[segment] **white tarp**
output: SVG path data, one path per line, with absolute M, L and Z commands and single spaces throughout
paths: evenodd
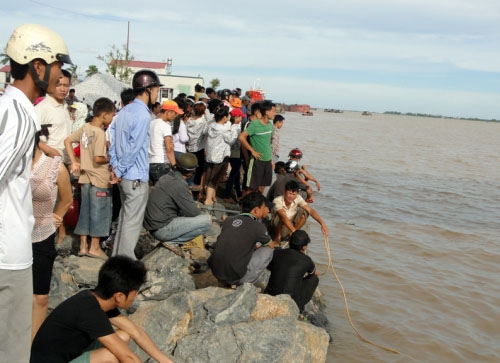
M 114 102 L 116 101 L 116 106 L 120 108 L 120 94 L 124 88 L 130 88 L 131 86 L 116 79 L 112 75 L 98 73 L 88 78 L 84 81 L 74 86 L 75 91 L 75 95 L 79 100 L 92 106 L 97 99 L 102 97 L 106 97 L 110 99 Z

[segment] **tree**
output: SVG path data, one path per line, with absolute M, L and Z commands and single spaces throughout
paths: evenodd
M 215 78 L 210 81 L 210 83 L 211 87 L 215 89 L 220 85 L 220 80 L 217 78 Z
M 130 61 L 134 60 L 134 57 L 130 53 L 126 46 L 127 45 L 123 45 L 123 51 L 119 49 L 116 45 L 112 45 L 110 51 L 103 56 L 99 55 L 97 59 L 104 62 L 107 66 L 107 72 L 116 78 L 123 82 L 129 82 L 131 77 L 133 73 L 132 69 L 128 67 Z
M 73 85 L 77 83 L 78 79 L 77 70 L 78 66 L 76 65 L 72 65 L 66 69 L 70 72 L 71 76 L 71 84 Z
M 10 60 L 10 59 L 5 53 L 1 53 L 0 56 L 0 63 L 4 65 L 8 63 Z
M 89 77 L 90 77 L 95 74 L 99 73 L 99 71 L 96 65 L 89 65 L 87 70 L 85 71 L 87 79 Z

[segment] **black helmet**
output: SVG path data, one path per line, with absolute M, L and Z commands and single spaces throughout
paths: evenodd
M 300 167 L 297 161 L 293 160 L 289 160 L 285 165 L 285 169 L 287 173 L 293 173 L 298 170 L 300 169 Z
M 302 151 L 298 148 L 295 148 L 291 150 L 288 156 L 291 158 L 296 158 L 300 159 L 304 156 L 303 155 Z
M 229 89 L 225 89 L 223 90 L 222 90 L 221 94 L 221 98 L 222 100 L 226 100 L 229 99 L 230 94 L 231 96 L 231 91 Z
M 155 87 L 157 86 L 161 87 L 164 85 L 160 81 L 158 75 L 153 71 L 144 69 L 139 71 L 134 74 L 132 82 L 132 89 L 143 89 Z

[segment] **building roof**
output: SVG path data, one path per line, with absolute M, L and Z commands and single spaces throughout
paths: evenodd
M 2 72 L 7 73 L 11 71 L 11 67 L 10 65 L 7 65 L 3 66 L 1 69 L 0 67 L 0 72 Z
M 165 69 L 167 64 L 168 63 L 162 62 L 154 62 L 142 61 L 132 60 L 128 62 L 128 67 L 140 68 L 157 69 Z M 123 60 L 116 60 L 115 62 L 119 64 L 125 61 Z

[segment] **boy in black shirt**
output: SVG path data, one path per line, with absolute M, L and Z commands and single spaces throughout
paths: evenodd
M 256 281 L 272 259 L 274 243 L 272 242 L 265 225 L 258 220 L 265 217 L 269 212 L 265 197 L 260 192 L 252 192 L 242 199 L 242 213 L 236 216 L 227 218 L 224 222 L 214 250 L 208 261 L 214 275 L 219 281 L 228 285 L 238 285 L 247 282 L 252 283 Z
M 264 292 L 273 296 L 281 294 L 289 294 L 299 307 L 299 311 L 302 313 L 305 306 L 312 297 L 319 281 L 314 263 L 310 257 L 306 255 L 307 246 L 310 241 L 308 234 L 302 230 L 297 230 L 291 235 L 288 249 L 279 249 L 274 251 L 274 255 L 272 261 L 267 268 L 272 272 L 267 286 Z
M 142 362 L 128 347 L 128 343 L 131 337 L 141 349 L 159 362 L 172 362 L 156 346 L 146 333 L 125 316 L 121 314 L 118 308 L 126 309 L 131 306 L 141 285 L 145 281 L 146 270 L 142 262 L 133 260 L 125 256 L 116 256 L 109 259 L 99 270 L 98 284 L 95 290 L 83 290 L 62 303 L 49 315 L 40 328 L 32 344 L 30 362 L 45 362 L 49 363 L 68 362 L 78 363 L 111 362 Z M 111 325 L 117 327 L 116 332 Z

